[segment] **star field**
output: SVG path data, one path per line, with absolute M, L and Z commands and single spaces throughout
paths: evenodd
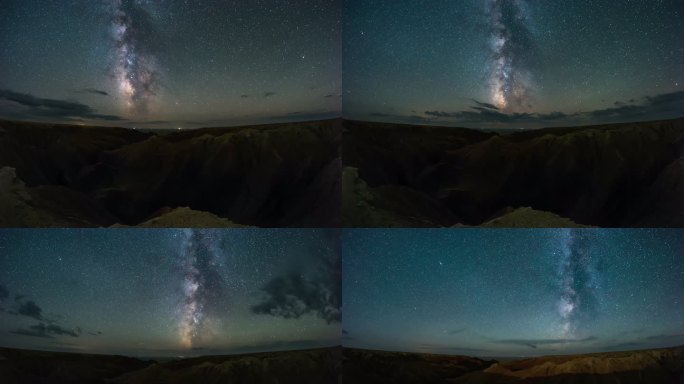
M 346 1 L 343 46 L 344 107 L 343 116 L 351 119 L 488 128 L 532 128 L 674 118 L 684 115 L 684 76 L 680 64 L 684 58 L 684 46 L 679 36 L 684 35 L 684 4 L 675 0 L 583 1 L 469 0 L 456 2 L 437 0 L 419 3 L 411 1 Z
M 684 310 L 682 304 L 684 288 L 684 244 L 681 230 L 648 229 L 614 230 L 607 229 L 493 230 L 464 229 L 456 230 L 377 230 L 345 230 L 343 254 L 344 283 L 343 287 L 344 327 L 343 345 L 352 347 L 481 356 L 517 356 L 565 354 L 675 346 L 684 343 Z
M 71 0 L 58 3 L 43 0 L 3 1 L 0 20 L 0 118 L 124 126 L 140 128 L 186 128 L 327 118 L 339 116 L 341 107 L 341 6 L 339 0 L 271 1 L 188 1 L 118 0 L 110 2 Z
M 302 348 L 334 345 L 339 342 L 340 323 L 318 314 L 323 306 L 339 306 L 339 285 L 334 262 L 339 260 L 337 231 L 315 230 L 144 230 L 82 230 L 57 229 L 53 230 L 0 230 L 0 344 L 5 347 L 144 356 L 168 356 L 229 353 Z M 266 289 L 273 281 L 281 283 L 281 292 L 288 295 L 289 303 L 282 303 Z M 306 289 L 286 284 L 292 274 L 299 275 Z M 288 305 L 296 305 L 298 310 L 285 317 L 277 311 Z M 311 303 L 310 296 L 331 298 L 325 302 Z M 188 285 L 194 285 L 194 291 L 189 292 Z

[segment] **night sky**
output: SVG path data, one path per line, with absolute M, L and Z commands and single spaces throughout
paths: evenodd
M 448 125 L 481 128 L 531 128 L 666 119 L 684 116 L 684 39 L 684 2 L 677 0 L 572 0 L 464 0 L 460 1 L 442 0 L 419 1 L 405 0 L 348 0 L 344 6 L 345 16 L 343 46 L 344 105 L 343 116 L 347 118 L 417 124 Z
M 344 346 L 364 348 L 478 356 L 522 356 L 595 352 L 676 346 L 684 343 L 684 230 L 650 229 L 611 230 L 607 229 L 507 229 L 413 230 L 345 230 L 343 237 L 343 330 Z
M 0 118 L 39 121 L 109 125 L 143 128 L 186 128 L 328 118 L 339 116 L 341 107 L 341 0 L 259 1 L 118 0 L 106 1 L 74 0 L 3 0 L 0 12 Z
M 300 229 L 295 230 L 247 229 L 215 230 L 151 229 L 109 229 L 103 230 L 48 229 L 44 230 L 0 230 L 0 346 L 33 349 L 143 356 L 183 356 L 310 348 L 340 344 L 340 283 L 339 232 L 332 230 Z

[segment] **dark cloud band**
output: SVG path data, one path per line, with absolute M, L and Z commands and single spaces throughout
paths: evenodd
M 24 113 L 27 117 L 76 118 L 115 121 L 123 120 L 117 116 L 100 114 L 87 105 L 78 102 L 54 99 L 42 98 L 36 97 L 30 94 L 15 92 L 11 90 L 4 89 L 0 89 L 0 98 L 21 105 L 27 109 Z
M 615 107 L 575 113 L 570 114 L 556 111 L 548 113 L 505 112 L 491 104 L 474 100 L 475 105 L 468 110 L 457 111 L 453 112 L 434 110 L 424 111 L 426 118 L 443 119 L 466 124 L 508 123 L 535 124 L 557 124 L 600 123 L 620 122 L 632 120 L 665 119 L 684 116 L 684 90 L 676 92 L 642 97 L 638 100 L 632 99 L 627 102 L 614 102 Z
M 316 276 L 306 276 L 296 273 L 276 277 L 269 281 L 262 289 L 265 298 L 258 304 L 251 307 L 254 313 L 286 318 L 298 318 L 307 314 L 313 314 L 323 319 L 328 323 L 341 322 L 341 276 L 340 259 L 330 260 L 325 259 L 324 265 Z

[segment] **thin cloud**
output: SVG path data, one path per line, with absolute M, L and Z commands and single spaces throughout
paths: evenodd
M 660 334 L 648 336 L 643 339 L 647 340 L 667 340 L 679 338 L 684 338 L 684 333 L 671 333 L 669 334 Z
M 100 95 L 105 96 L 109 96 L 108 92 L 94 88 L 83 88 L 85 89 L 80 89 L 73 92 L 78 93 L 87 93 Z
M 512 124 L 516 123 L 533 124 L 554 124 L 563 123 L 567 124 L 576 123 L 605 123 L 631 120 L 681 117 L 684 113 L 684 90 L 652 96 L 644 96 L 639 99 L 630 99 L 626 102 L 615 101 L 612 107 L 588 111 L 582 111 L 570 114 L 557 111 L 546 113 L 508 113 L 500 110 L 492 104 L 472 99 L 474 105 L 467 110 L 454 111 L 432 110 L 424 110 L 424 115 L 430 118 L 451 120 L 455 122 L 475 124 L 497 123 Z M 370 115 L 378 117 L 389 117 L 389 115 L 379 113 Z
M 477 348 L 459 347 L 448 346 L 438 345 L 427 343 L 422 343 L 417 346 L 418 350 L 425 351 L 434 352 L 447 354 L 480 355 L 492 352 L 490 350 Z
M 19 315 L 23 315 L 38 320 L 43 320 L 42 309 L 33 301 L 30 300 L 25 302 L 21 303 L 17 311 Z
M 541 345 L 566 344 L 572 344 L 583 343 L 597 340 L 598 338 L 594 336 L 590 336 L 582 339 L 513 339 L 497 340 L 493 342 L 500 344 L 505 344 L 522 346 L 526 346 L 535 349 Z
M 71 328 L 64 328 L 58 324 L 62 316 L 55 314 L 49 313 L 45 316 L 42 308 L 32 300 L 25 300 L 26 295 L 15 294 L 14 299 L 14 310 L 5 312 L 11 315 L 18 316 L 24 316 L 41 322 L 26 328 L 19 328 L 14 331 L 8 331 L 12 333 L 27 336 L 47 338 L 51 338 L 56 335 L 66 335 L 74 337 L 79 337 L 84 331 L 78 326 Z M 98 330 L 97 335 L 102 334 Z M 7 298 L 10 292 L 7 292 Z
M 158 125 L 169 124 L 173 123 L 171 121 L 163 120 L 154 120 L 150 121 L 131 121 L 127 122 L 127 124 L 134 125 Z
M 0 100 L 6 100 L 24 107 L 25 111 L 21 112 L 26 117 L 45 117 L 71 119 L 75 118 L 90 119 L 112 121 L 118 121 L 123 120 L 120 116 L 100 114 L 87 105 L 77 102 L 57 99 L 41 98 L 25 93 L 21 93 L 6 89 L 0 89 Z
M 33 330 L 29 330 L 20 328 L 13 331 L 9 331 L 9 333 L 25 336 L 44 338 L 51 338 L 49 339 L 55 338 L 43 332 Z
M 475 99 L 471 99 L 477 106 L 486 108 L 489 109 L 498 110 L 500 109 L 496 106 L 492 104 L 484 102 L 481 102 Z
M 619 350 L 632 350 L 641 348 L 645 347 L 645 344 L 641 342 L 624 342 L 626 343 L 621 343 L 608 345 L 603 347 L 604 350 L 616 351 Z
M 9 290 L 2 284 L 0 284 L 0 301 L 5 299 L 9 297 Z
M 45 338 L 54 338 L 54 336 L 60 336 L 65 335 L 73 337 L 79 337 L 82 331 L 79 327 L 76 327 L 72 330 L 63 328 L 55 324 L 51 324 L 45 325 L 44 323 L 40 323 L 35 325 L 29 326 L 28 329 L 20 328 L 14 331 L 8 331 L 11 333 L 26 336 Z

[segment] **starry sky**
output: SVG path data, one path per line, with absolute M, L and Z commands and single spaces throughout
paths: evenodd
M 481 128 L 514 128 L 518 129 L 666 119 L 684 116 L 684 72 L 680 69 L 684 58 L 684 2 L 677 0 L 548 0 L 432 0 L 419 2 L 408 0 L 349 0 L 344 3 L 343 69 L 344 87 L 343 116 L 350 119 Z
M 188 128 L 319 119 L 339 116 L 341 108 L 341 0 L 272 0 L 246 1 L 204 0 L 200 2 L 185 0 L 63 0 L 4 0 L 0 13 L 0 118 L 8 119 L 148 128 Z
M 684 344 L 684 231 L 677 229 L 464 229 L 457 230 L 380 229 L 346 230 L 343 235 L 343 345 L 361 348 L 497 357 L 580 353 L 665 347 Z
M 92 353 L 121 354 L 146 357 L 203 355 L 310 348 L 339 344 L 341 318 L 339 232 L 335 230 L 303 229 L 240 229 L 218 230 L 154 229 L 46 229 L 42 230 L 0 230 L 0 346 L 7 347 Z

